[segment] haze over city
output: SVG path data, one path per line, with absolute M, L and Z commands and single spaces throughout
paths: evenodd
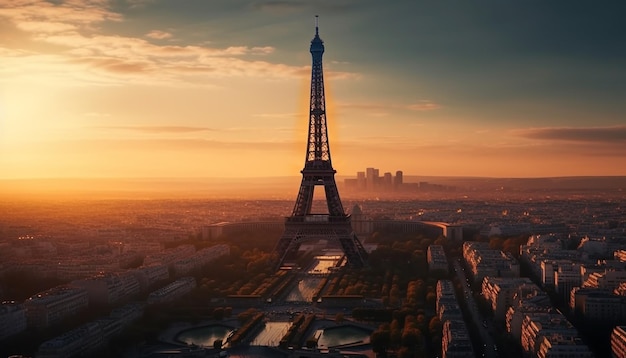
M 496 1 L 465 2 L 381 1 L 184 1 L 117 1 L 95 0 L 51 1 L 0 1 L 0 179 L 69 178 L 254 177 L 297 176 L 303 161 L 309 91 L 310 61 L 307 42 L 313 28 L 313 14 L 320 14 L 320 37 L 326 41 L 325 66 L 329 129 L 335 167 L 340 175 L 349 175 L 372 165 L 413 175 L 519 177 L 626 175 L 623 159 L 626 154 L 625 94 L 624 4 L 613 2 L 597 6 L 584 1 L 503 3 Z
M 0 295 L 0 356 L 50 358 L 85 357 L 157 358 L 162 357 L 305 358 L 626 357 L 626 170 L 622 162 L 626 152 L 625 91 L 624 4 L 591 7 L 583 2 L 453 2 L 346 0 L 320 1 L 0 0 Z

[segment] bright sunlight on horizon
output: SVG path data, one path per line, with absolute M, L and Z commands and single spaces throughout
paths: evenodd
M 413 175 L 503 177 L 592 176 L 626 175 L 626 104 L 622 98 L 626 88 L 626 49 L 620 45 L 626 28 L 617 11 L 576 1 L 568 5 L 578 11 L 563 13 L 557 4 L 486 2 L 488 9 L 461 3 L 453 9 L 439 3 L 403 1 L 386 3 L 371 0 L 361 1 L 278 2 L 272 1 L 188 1 L 184 7 L 166 0 L 56 0 L 0 1 L 0 179 L 39 178 L 227 178 L 298 176 L 305 158 L 311 57 L 308 46 L 314 34 L 313 15 L 320 14 L 320 36 L 325 43 L 324 72 L 332 161 L 339 175 L 352 176 L 368 167 Z M 532 22 L 516 14 L 537 13 Z

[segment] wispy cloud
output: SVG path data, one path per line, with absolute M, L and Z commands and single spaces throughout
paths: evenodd
M 99 129 L 103 129 L 126 130 L 147 133 L 187 133 L 194 132 L 215 131 L 215 129 L 206 127 L 177 126 L 100 126 Z
M 173 35 L 171 33 L 163 31 L 157 30 L 153 30 L 146 34 L 146 38 L 147 37 L 154 39 L 158 39 L 159 40 L 172 38 Z
M 265 1 L 258 1 L 250 5 L 253 9 L 282 14 L 286 13 L 290 13 L 302 10 L 315 10 L 319 11 L 321 10 L 329 12 L 347 11 L 359 5 L 360 1 L 354 0 L 320 0 L 315 2 L 294 0 L 267 0 Z
M 430 111 L 437 110 L 442 108 L 442 106 L 430 100 L 420 100 L 416 102 L 409 104 L 387 103 L 378 103 L 374 102 L 362 103 L 351 103 L 349 102 L 339 103 L 339 106 L 343 108 L 359 109 L 363 110 L 372 111 L 380 113 L 385 113 L 390 110 L 395 110 L 402 109 L 400 110 L 421 111 Z
M 113 10 L 112 2 L 108 0 L 77 0 L 54 2 L 39 0 L 20 0 L 9 2 L 0 2 L 0 21 L 7 21 L 27 34 L 31 41 L 55 46 L 47 46 L 46 50 L 25 52 L 16 46 L 10 47 L 0 44 L 0 53 L 10 53 L 9 57 L 0 57 L 0 67 L 6 76 L 20 79 L 31 76 L 29 64 L 46 73 L 49 79 L 66 77 L 66 81 L 60 83 L 85 82 L 93 83 L 99 81 L 104 84 L 136 82 L 151 83 L 162 81 L 173 82 L 198 82 L 201 75 L 204 79 L 236 77 L 285 78 L 301 78 L 309 73 L 306 66 L 294 66 L 262 60 L 261 58 L 275 51 L 271 46 L 232 46 L 217 48 L 206 45 L 156 44 L 146 39 L 172 39 L 172 33 L 159 30 L 154 30 L 147 33 L 144 38 L 104 33 L 103 26 L 106 22 L 124 22 L 123 16 Z M 335 78 L 353 78 L 354 74 L 335 72 L 329 75 Z M 131 3 L 146 6 L 145 0 Z M 67 79 L 67 73 L 73 74 Z
M 539 128 L 517 129 L 512 131 L 513 135 L 531 139 L 564 141 L 579 142 L 610 143 L 626 143 L 626 125 L 619 125 L 617 126 L 595 127 L 549 127 Z
M 252 115 L 255 117 L 264 118 L 294 118 L 304 116 L 306 116 L 306 113 L 302 112 L 292 112 L 290 113 L 260 113 Z
M 409 105 L 406 108 L 412 111 L 428 111 L 437 110 L 441 108 L 442 107 L 438 104 L 430 100 L 421 100 L 417 102 Z

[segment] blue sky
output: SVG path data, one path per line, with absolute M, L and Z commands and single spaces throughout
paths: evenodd
M 621 2 L 594 3 L 579 1 L 415 1 L 331 0 L 327 1 L 157 0 L 5 0 L 0 2 L 0 160 L 2 178 L 47 177 L 173 177 L 200 176 L 240 177 L 297 175 L 304 162 L 310 59 L 307 47 L 314 33 L 314 15 L 320 15 L 320 36 L 325 42 L 324 65 L 333 163 L 340 174 L 348 175 L 369 166 L 416 175 L 520 177 L 575 175 L 626 175 L 626 45 L 626 5 Z

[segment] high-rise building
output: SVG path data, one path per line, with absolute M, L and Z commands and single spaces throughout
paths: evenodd
M 383 176 L 383 189 L 386 191 L 391 191 L 393 188 L 393 178 L 391 173 L 389 172 L 385 172 Z
M 366 189 L 369 191 L 373 191 L 375 188 L 378 177 L 378 169 L 372 168 L 366 168 Z
M 366 182 L 366 173 L 364 172 L 357 172 L 357 189 L 360 190 L 365 190 L 366 188 L 367 183 Z
M 403 172 L 401 171 L 396 171 L 396 174 L 394 180 L 394 185 L 396 188 L 396 190 L 402 189 L 401 188 L 403 184 Z

